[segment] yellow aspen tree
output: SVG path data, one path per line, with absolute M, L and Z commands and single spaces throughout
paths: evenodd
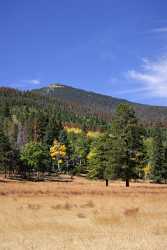
M 63 161 L 65 157 L 67 152 L 66 151 L 66 147 L 65 145 L 60 143 L 59 141 L 55 140 L 54 140 L 53 144 L 50 149 L 50 153 L 52 160 L 53 160 L 57 161 L 58 165 L 58 169 L 60 169 L 60 165 Z

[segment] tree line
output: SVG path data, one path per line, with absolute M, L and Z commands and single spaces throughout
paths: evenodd
M 83 174 L 89 178 L 105 180 L 108 186 L 108 180 L 123 179 L 128 187 L 131 179 L 135 180 L 139 179 L 149 180 L 160 183 L 166 182 L 167 178 L 167 129 L 159 127 L 149 128 L 144 127 L 137 118 L 134 109 L 127 104 L 120 104 L 117 108 L 111 122 L 106 125 L 102 130 L 92 130 L 87 126 L 70 126 L 62 121 L 54 109 L 49 110 L 49 108 L 41 110 L 31 106 L 29 107 L 26 102 L 19 108 L 8 103 L 0 109 L 0 170 L 6 176 L 20 176 L 20 178 L 29 179 L 34 178 L 38 180 L 54 172 L 58 174 L 65 173 L 72 175 L 79 174 Z

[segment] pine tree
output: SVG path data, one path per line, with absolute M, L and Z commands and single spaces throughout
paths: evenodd
M 159 183 L 166 177 L 167 167 L 165 163 L 165 152 L 163 146 L 162 136 L 162 132 L 161 132 L 160 128 L 156 128 L 154 131 L 153 137 L 152 154 L 152 167 L 151 176 L 154 181 Z
M 8 168 L 11 161 L 11 157 L 12 153 L 11 148 L 8 137 L 6 136 L 5 135 L 2 129 L 0 129 L 0 168 L 5 171 L 5 176 L 6 178 L 7 170 L 7 166 Z
M 96 178 L 105 179 L 106 181 L 106 186 L 108 186 L 108 180 L 112 179 L 114 176 L 115 169 L 114 168 L 114 164 L 112 161 L 112 153 L 111 155 L 112 149 L 112 141 L 108 133 L 105 133 L 94 142 L 91 146 L 90 152 L 89 153 L 87 157 L 88 161 L 88 176 L 91 178 Z
M 143 132 L 138 123 L 138 121 L 135 115 L 135 113 L 131 106 L 127 104 L 120 104 L 117 109 L 114 118 L 112 122 L 112 125 L 111 132 L 114 139 L 113 142 L 113 147 L 116 153 L 112 156 L 113 160 L 117 166 L 117 171 L 118 177 L 120 177 L 126 181 L 126 185 L 128 188 L 129 184 L 129 180 L 132 178 L 135 178 L 138 172 L 137 166 L 138 168 L 142 157 L 142 150 L 143 142 L 142 144 L 143 139 L 142 136 Z
M 51 146 L 54 140 L 55 139 L 59 140 L 60 131 L 64 130 L 63 129 L 63 127 L 61 123 L 62 122 L 58 122 L 55 116 L 51 116 L 53 117 L 50 117 L 48 124 L 46 128 L 46 133 L 44 137 L 44 141 L 47 145 Z M 63 135 L 61 138 L 62 140 Z
M 33 138 L 32 138 L 34 142 L 42 142 L 44 138 L 44 136 L 46 133 L 47 122 L 47 117 L 43 112 L 39 111 L 38 113 L 35 113 L 35 116 L 32 122 L 33 126 Z

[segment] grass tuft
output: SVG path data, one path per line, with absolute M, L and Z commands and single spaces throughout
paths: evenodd
M 132 217 L 137 215 L 139 211 L 139 208 L 138 207 L 136 208 L 125 209 L 124 214 L 125 216 L 129 216 L 130 217 L 131 216 Z

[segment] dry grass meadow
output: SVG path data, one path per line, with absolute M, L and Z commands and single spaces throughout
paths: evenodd
M 70 250 L 111 250 L 167 250 L 167 185 L 160 185 L 141 183 L 132 183 L 129 188 L 124 188 L 124 183 L 118 182 L 111 183 L 107 189 L 104 182 L 96 181 L 90 181 L 77 177 L 71 182 L 28 182 L 4 181 L 1 177 L 0 188 L 0 250 L 26 250 L 31 249 L 38 250 L 61 250 L 65 249 Z

